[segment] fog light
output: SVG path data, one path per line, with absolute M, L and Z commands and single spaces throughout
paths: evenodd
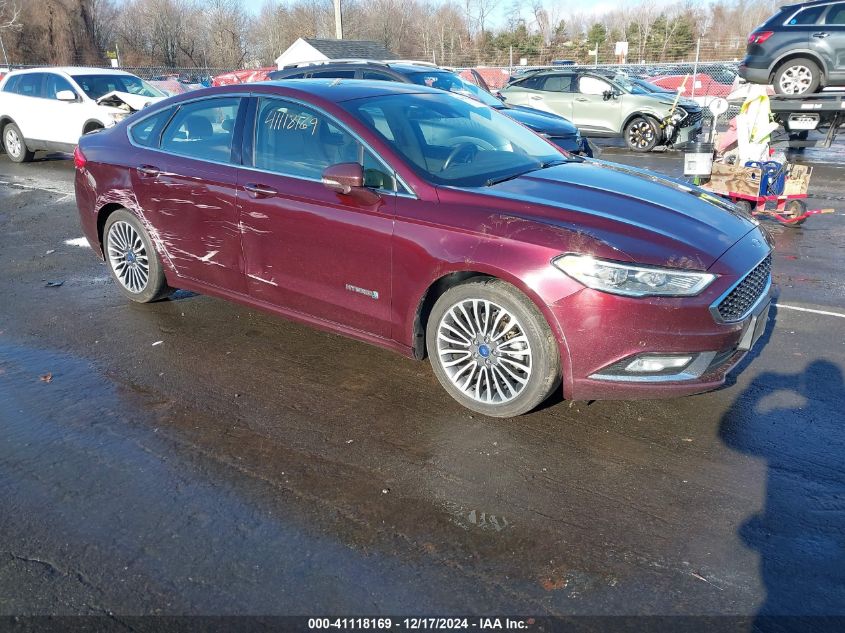
M 670 370 L 680 370 L 686 367 L 693 360 L 693 356 L 689 355 L 677 356 L 655 356 L 640 356 L 626 366 L 624 371 L 634 373 L 657 373 L 666 372 Z

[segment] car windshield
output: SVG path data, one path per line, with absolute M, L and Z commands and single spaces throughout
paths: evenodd
M 345 101 L 341 104 L 393 148 L 420 177 L 434 184 L 468 187 L 491 185 L 541 168 L 575 159 L 499 112 L 467 97 L 450 94 L 400 94 Z
M 95 100 L 113 91 L 124 92 L 146 97 L 165 97 L 165 94 L 141 79 L 131 75 L 104 74 L 100 75 L 74 75 L 73 78 L 89 98 Z
M 441 71 L 421 72 L 409 74 L 408 77 L 415 83 L 467 96 L 475 99 L 490 107 L 499 108 L 505 108 L 504 104 L 498 99 L 486 91 L 455 74 Z

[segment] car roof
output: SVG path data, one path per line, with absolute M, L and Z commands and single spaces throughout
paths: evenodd
M 13 70 L 9 73 L 22 74 L 41 72 L 61 72 L 72 76 L 75 75 L 90 74 L 135 76 L 125 71 L 111 68 L 85 67 L 43 67 Z
M 295 65 L 283 68 L 276 72 L 288 72 L 292 73 L 303 72 L 318 72 L 322 70 L 359 69 L 381 70 L 388 69 L 401 73 L 418 72 L 438 72 L 453 73 L 448 69 L 427 64 L 418 63 L 411 61 L 398 61 L 384 62 L 363 60 L 357 61 L 328 61 L 324 63 L 316 63 L 305 65 Z
M 324 100 L 337 103 L 357 99 L 400 94 L 431 94 L 442 95 L 445 91 L 420 85 L 376 80 L 365 80 L 321 78 L 317 79 L 273 80 L 248 84 L 252 86 L 276 86 L 307 95 L 311 95 Z M 233 91 L 243 90 L 244 85 L 232 85 Z

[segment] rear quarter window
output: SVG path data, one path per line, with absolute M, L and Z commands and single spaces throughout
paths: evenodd
M 129 131 L 130 138 L 137 144 L 143 147 L 158 148 L 162 130 L 169 120 L 173 113 L 174 108 L 167 108 L 144 119 L 132 125 Z
M 816 24 L 821 16 L 827 5 L 821 5 L 823 6 L 807 7 L 800 10 L 789 19 L 786 24 L 788 26 L 804 26 Z
M 5 92 L 16 93 L 17 89 L 20 79 L 21 75 L 12 75 L 7 81 L 4 86 L 3 91 Z

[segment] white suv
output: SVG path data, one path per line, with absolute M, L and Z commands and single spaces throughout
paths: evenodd
M 40 68 L 9 72 L 0 83 L 0 129 L 3 146 L 10 159 L 16 162 L 29 162 L 37 150 L 60 151 L 73 151 L 80 136 L 91 131 L 112 126 L 135 111 L 166 97 L 163 93 L 134 75 L 120 70 L 96 68 L 71 67 L 67 68 Z

